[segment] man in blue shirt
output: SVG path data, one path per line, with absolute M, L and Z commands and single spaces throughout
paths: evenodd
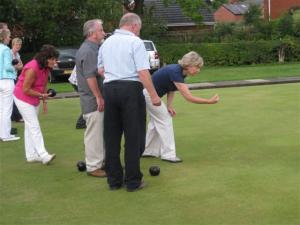
M 134 191 L 139 190 L 145 186 L 142 180 L 143 175 L 140 170 L 140 157 L 145 147 L 146 117 L 145 99 L 143 95 L 143 86 L 149 91 L 150 100 L 154 106 L 158 106 L 162 103 L 153 86 L 150 74 L 148 70 L 150 67 L 146 50 L 143 41 L 138 37 L 142 26 L 140 17 L 133 13 L 127 13 L 120 20 L 119 28 L 103 43 L 99 51 L 98 60 L 98 69 L 100 74 L 104 74 L 104 100 L 105 104 L 104 111 L 104 136 L 106 152 L 106 170 L 110 189 L 115 190 L 120 189 L 124 182 L 128 191 Z M 120 153 L 121 139 L 123 132 L 125 139 L 125 177 L 120 159 Z

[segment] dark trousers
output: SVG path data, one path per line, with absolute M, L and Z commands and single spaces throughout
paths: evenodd
M 21 120 L 22 118 L 22 117 L 16 105 L 15 104 L 14 102 L 13 104 L 13 108 L 11 118 L 11 120 L 17 122 Z
M 22 118 L 22 116 L 19 111 L 14 101 L 13 104 L 13 108 L 11 118 L 11 120 L 17 122 L 21 120 Z M 16 85 L 17 81 L 17 80 L 15 80 L 14 82 Z
M 131 81 L 116 81 L 104 84 L 104 98 L 105 102 L 104 125 L 104 136 L 106 151 L 106 170 L 108 178 L 108 184 L 112 187 L 122 185 L 124 183 L 129 188 L 135 188 L 139 186 L 143 175 L 140 170 L 140 157 L 145 147 L 146 119 L 146 114 L 145 99 L 142 91 L 144 86 L 139 82 Z M 125 144 L 124 160 L 125 164 L 125 179 L 123 173 L 120 156 L 122 134 L 124 134 Z

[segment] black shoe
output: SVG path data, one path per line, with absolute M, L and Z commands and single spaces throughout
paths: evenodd
M 84 119 L 82 114 L 81 114 L 76 123 L 76 129 L 85 129 L 86 127 L 86 121 Z
M 86 124 L 84 123 L 77 123 L 76 125 L 76 129 L 86 129 Z
M 140 157 L 145 158 L 159 158 L 153 155 L 143 155 Z
M 146 185 L 144 182 L 145 181 L 141 181 L 140 185 L 138 187 L 134 188 L 128 188 L 127 186 L 127 192 L 133 192 L 138 191 L 144 188 Z
M 115 191 L 120 189 L 124 186 L 122 185 L 117 185 L 113 186 L 109 186 L 109 190 L 111 191 Z

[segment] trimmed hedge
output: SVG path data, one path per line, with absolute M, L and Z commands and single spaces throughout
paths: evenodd
M 278 62 L 278 50 L 281 44 L 280 41 L 238 41 L 240 42 L 226 43 L 183 43 L 159 44 L 157 46 L 160 56 L 162 62 L 167 64 L 176 63 L 185 54 L 190 51 L 195 51 L 199 53 L 203 58 L 205 62 L 205 65 L 243 65 L 256 64 L 273 63 Z M 293 47 L 287 47 L 285 51 L 285 61 L 293 62 L 296 61 L 300 61 L 300 42 L 294 43 Z

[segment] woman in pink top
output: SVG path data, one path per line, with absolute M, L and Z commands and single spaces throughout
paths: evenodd
M 56 64 L 59 54 L 53 45 L 44 45 L 34 58 L 24 66 L 14 90 L 14 100 L 24 120 L 25 126 L 24 136 L 25 142 L 25 153 L 27 162 L 41 162 L 44 164 L 48 164 L 55 158 L 55 154 L 49 154 L 45 147 L 43 138 L 38 119 L 40 99 L 45 100 L 48 96 L 46 87 L 48 82 L 48 75 L 50 71 Z

